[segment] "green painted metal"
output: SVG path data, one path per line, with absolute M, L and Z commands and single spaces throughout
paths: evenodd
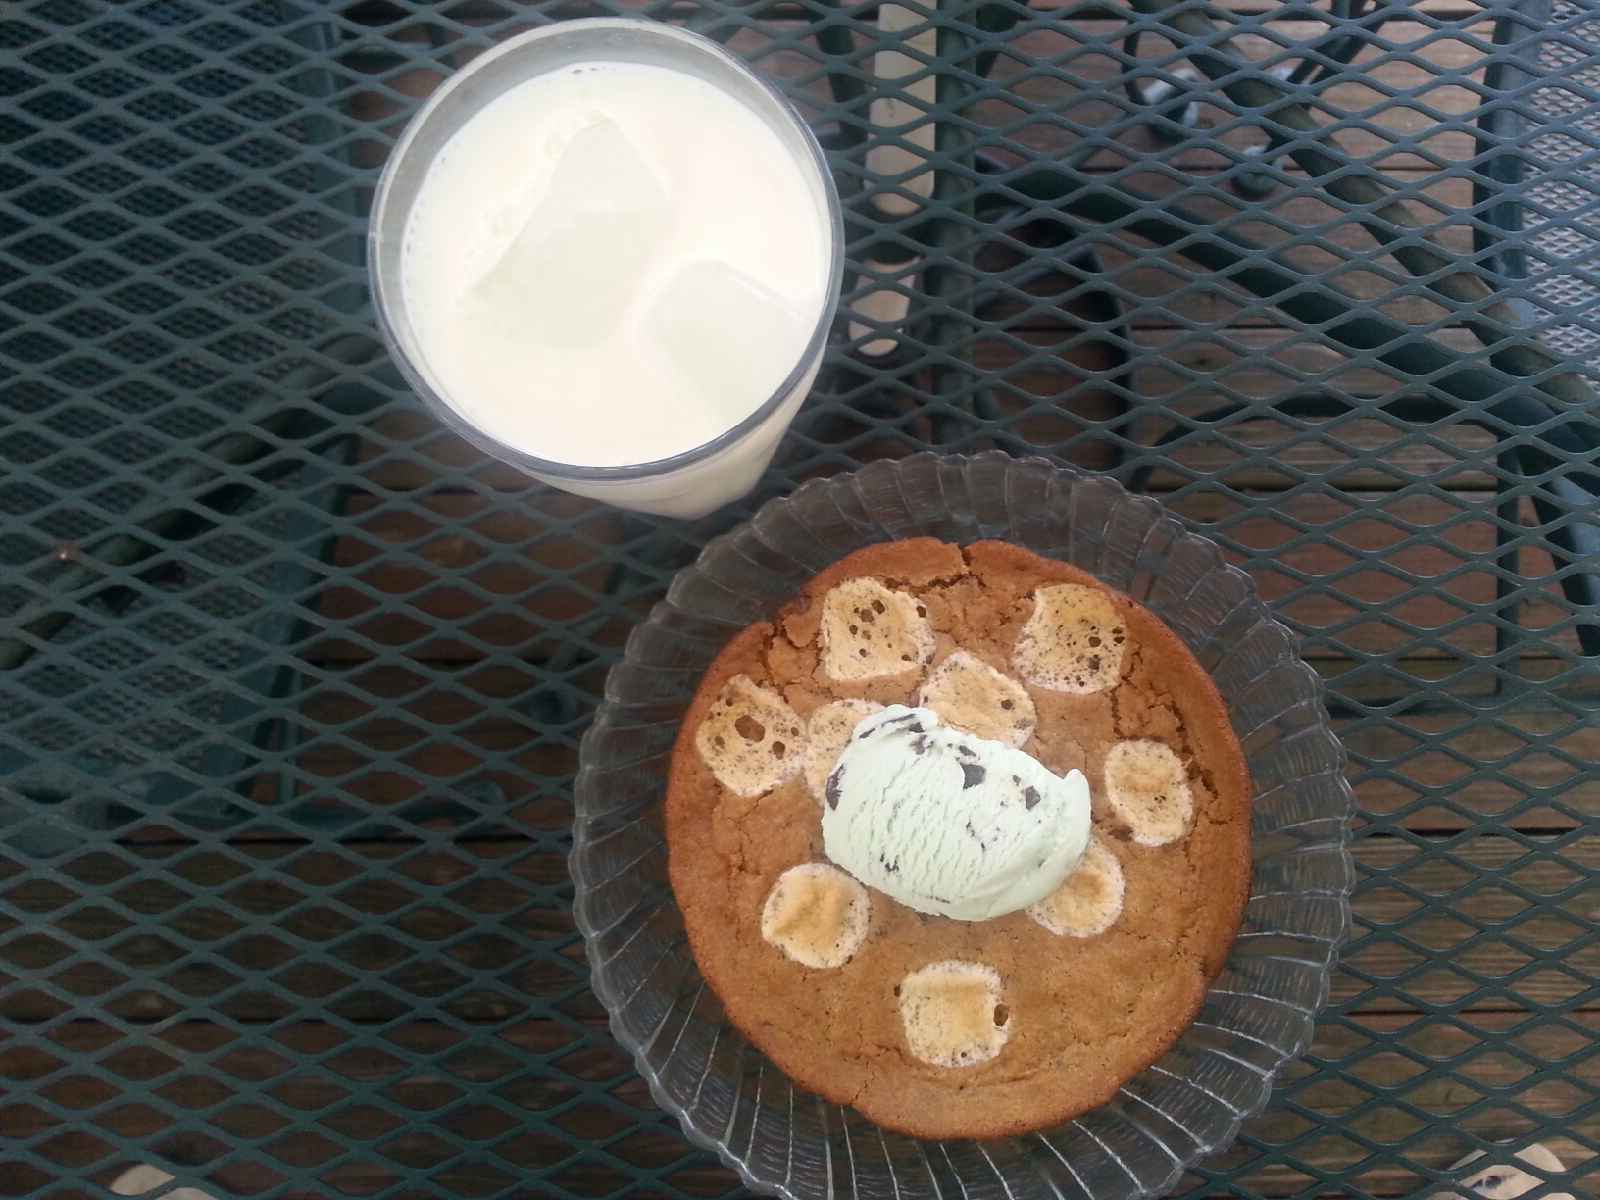
M 629 626 L 699 546 L 802 478 L 921 447 L 1044 451 L 1156 488 L 1250 569 L 1328 670 L 1364 813 L 1356 930 L 1317 1044 L 1264 1123 L 1184 1186 L 1254 1195 L 1395 1194 L 1424 1189 L 1459 1155 L 1502 1138 L 1557 1140 L 1582 1191 L 1596 1151 L 1595 699 L 1594 249 L 1600 26 L 1590 5 L 1264 6 L 1224 19 L 1190 6 L 945 1 L 939 6 L 937 191 L 910 217 L 884 218 L 873 197 L 898 185 L 866 171 L 876 8 L 810 1 L 647 5 L 721 39 L 783 83 L 824 138 L 850 215 L 846 304 L 916 265 L 908 324 L 852 337 L 844 312 L 820 384 L 755 496 L 702 522 L 677 524 L 575 505 L 486 462 L 425 417 L 377 343 L 362 263 L 365 212 L 381 161 L 426 81 L 529 23 L 623 8 L 560 3 L 18 0 L 0 11 L 0 1196 L 77 1194 L 144 1162 L 217 1196 L 717 1196 L 737 1190 L 733 1175 L 683 1142 L 606 1035 L 573 927 L 564 861 L 577 745 Z M 1443 176 L 1456 181 L 1454 209 L 1420 199 Z M 887 331 L 900 348 L 874 359 L 862 344 Z M 1273 325 L 1296 347 L 1267 366 Z

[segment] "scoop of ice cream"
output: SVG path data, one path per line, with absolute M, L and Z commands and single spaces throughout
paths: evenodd
M 1004 744 L 949 728 L 929 709 L 893 705 L 859 723 L 825 786 L 823 831 L 826 856 L 865 884 L 918 911 L 963 920 L 985 920 L 1027 907 L 1053 892 L 1082 857 L 1089 835 L 1090 802 L 1088 784 L 1080 771 L 1057 777 L 1031 756 Z

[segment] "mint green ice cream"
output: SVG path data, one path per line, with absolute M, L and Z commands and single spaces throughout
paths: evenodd
M 1088 843 L 1090 828 L 1089 788 L 1080 771 L 1058 776 L 1021 750 L 945 726 L 931 710 L 894 705 L 859 722 L 824 788 L 823 836 L 826 856 L 859 881 L 920 912 L 969 921 L 985 920 L 1028 907 L 1053 892 L 1077 864 Z

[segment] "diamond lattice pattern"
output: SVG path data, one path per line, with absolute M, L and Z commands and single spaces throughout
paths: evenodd
M 705 540 L 802 479 L 923 447 L 1044 453 L 1106 471 L 1169 502 L 1247 568 L 1329 678 L 1361 805 L 1357 929 L 1316 1044 L 1267 1115 L 1187 1186 L 1255 1195 L 1411 1194 L 1464 1153 L 1498 1139 L 1545 1139 L 1573 1169 L 1561 1190 L 1593 1188 L 1600 1115 L 1597 781 L 1594 402 L 1600 28 L 1589 6 L 1291 4 L 1188 6 L 902 0 L 937 43 L 895 84 L 919 114 L 910 127 L 872 126 L 877 9 L 869 5 L 652 3 L 645 11 L 718 36 L 794 97 L 825 143 L 849 214 L 844 305 L 823 376 L 756 497 L 695 525 L 640 519 L 551 492 L 477 453 L 422 412 L 375 339 L 362 242 L 376 171 L 419 98 L 478 51 L 531 24 L 603 10 L 553 2 L 18 0 L 0 14 L 0 1196 L 76 1196 L 142 1162 L 219 1196 L 723 1196 L 737 1193 L 735 1176 L 682 1141 L 606 1035 L 571 918 L 565 858 L 577 743 L 629 627 Z M 939 124 L 932 199 L 869 152 Z M 905 321 L 871 319 L 885 290 L 909 302 Z

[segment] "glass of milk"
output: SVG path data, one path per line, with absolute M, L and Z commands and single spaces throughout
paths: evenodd
M 630 19 L 595 19 L 542 26 L 485 52 L 439 87 L 405 130 L 378 183 L 370 231 L 369 266 L 380 325 L 399 367 L 427 405 L 469 441 L 555 487 L 639 511 L 696 518 L 752 488 L 814 381 L 839 296 L 843 238 L 838 194 L 815 137 L 782 97 L 719 45 L 671 26 Z

